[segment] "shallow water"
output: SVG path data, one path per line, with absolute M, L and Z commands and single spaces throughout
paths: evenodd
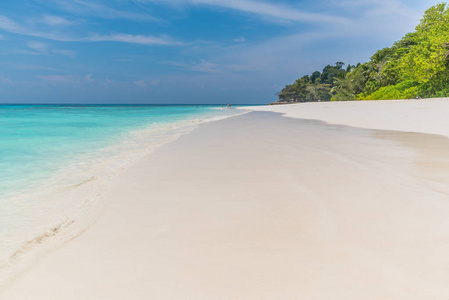
M 63 222 L 85 203 L 86 199 L 60 197 L 68 190 L 97 178 L 101 174 L 113 173 L 131 163 L 144 153 L 187 132 L 204 120 L 229 116 L 242 112 L 237 110 L 217 109 L 219 106 L 204 106 L 106 105 L 79 106 L 49 105 L 0 105 L 0 265 L 12 255 L 21 249 L 22 245 L 44 234 L 49 229 L 53 230 Z

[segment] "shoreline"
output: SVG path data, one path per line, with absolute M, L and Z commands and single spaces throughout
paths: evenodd
M 87 164 L 80 157 L 74 160 L 54 175 L 39 184 L 35 184 L 33 189 L 22 191 L 17 195 L 6 199 L 5 203 L 16 202 L 29 198 L 46 199 L 43 207 L 49 209 L 54 205 L 67 207 L 51 220 L 45 220 L 38 229 L 29 234 L 27 238 L 21 240 L 13 250 L 9 248 L 9 254 L 0 260 L 0 298 L 1 290 L 48 252 L 61 246 L 80 235 L 94 224 L 105 204 L 101 203 L 102 195 L 111 189 L 111 181 L 140 160 L 165 144 L 170 143 L 191 132 L 201 124 L 248 113 L 243 110 L 234 114 L 211 116 L 205 114 L 204 118 L 178 121 L 174 123 L 161 124 L 156 126 L 152 124 L 146 128 L 129 131 L 124 138 L 91 154 L 89 167 L 79 166 Z M 50 212 L 43 211 L 42 216 Z M 73 175 L 69 178 L 66 173 Z M 41 186 L 36 191 L 37 185 Z M 134 144 L 130 149 L 130 144 Z M 66 178 L 61 180 L 60 177 Z
M 389 131 L 368 130 L 284 117 L 267 112 L 255 112 L 199 126 L 192 132 L 144 157 L 112 181 L 113 188 L 104 195 L 105 203 L 97 222 L 80 236 L 42 258 L 0 295 L 0 299 L 183 299 L 296 299 L 300 297 L 332 297 L 336 299 L 416 299 L 449 297 L 444 280 L 449 271 L 445 248 L 449 246 L 449 204 L 447 195 L 449 158 L 445 149 L 449 149 L 447 138 L 437 136 Z

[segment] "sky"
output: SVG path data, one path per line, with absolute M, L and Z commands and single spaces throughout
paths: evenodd
M 277 0 L 53 0 L 16 0 L 0 2 L 0 103 L 70 103 L 115 104 L 119 103 L 140 104 L 220 104 L 224 103 L 263 104 L 277 100 L 276 93 L 296 79 L 338 61 L 353 64 L 367 61 L 376 50 L 389 46 L 408 32 L 413 31 L 426 9 L 442 1 L 432 0 Z

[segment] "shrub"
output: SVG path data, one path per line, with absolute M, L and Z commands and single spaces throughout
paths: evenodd
M 391 85 L 383 87 L 372 93 L 368 95 L 364 94 L 361 94 L 357 97 L 361 100 L 377 100 L 410 99 L 415 98 L 421 94 L 419 86 L 417 82 L 413 81 L 405 81 L 395 85 Z

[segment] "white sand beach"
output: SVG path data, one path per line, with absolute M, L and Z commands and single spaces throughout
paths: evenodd
M 102 209 L 95 223 L 78 237 L 44 255 L 0 293 L 1 300 L 35 300 L 188 299 L 196 300 L 207 299 L 327 299 L 338 300 L 449 299 L 449 100 L 397 101 L 318 103 L 257 107 L 247 114 L 201 125 L 191 133 L 158 149 L 115 178 L 111 189 L 101 197 Z
M 449 98 L 433 98 L 431 99 L 383 101 L 356 101 L 334 102 L 315 102 L 285 105 L 263 106 L 252 107 L 253 110 L 264 111 L 269 111 L 282 113 L 286 116 L 296 118 L 321 120 L 333 124 L 338 124 L 373 129 L 394 130 L 408 132 L 418 132 L 443 135 L 449 137 L 449 128 L 447 119 L 449 114 Z

